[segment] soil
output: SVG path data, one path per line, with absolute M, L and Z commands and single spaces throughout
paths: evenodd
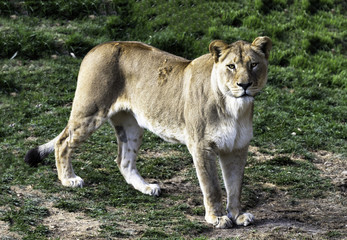
M 263 202 L 248 210 L 256 217 L 255 223 L 247 227 L 237 227 L 223 230 L 210 228 L 210 230 L 203 235 L 211 239 L 222 239 L 235 237 L 242 239 L 347 239 L 347 161 L 340 156 L 324 151 L 314 152 L 314 163 L 321 171 L 323 176 L 331 179 L 337 189 L 328 193 L 324 198 L 312 199 L 293 199 L 284 192 L 273 186 L 275 192 Z M 43 193 L 28 186 L 15 186 L 11 189 L 21 198 L 39 198 L 43 201 L 42 205 L 49 209 L 50 216 L 44 219 L 43 224 L 49 227 L 52 234 L 50 239 L 101 239 L 98 237 L 100 230 L 101 222 L 87 216 L 80 212 L 68 212 L 54 207 L 52 200 L 45 198 Z M 184 179 L 184 173 L 173 178 L 160 183 L 166 193 L 187 195 L 186 204 L 195 207 L 202 204 L 200 190 L 194 185 Z M 122 220 L 117 227 L 122 231 L 128 233 L 131 238 L 140 238 L 145 227 L 126 220 Z M 8 223 L 0 221 L 0 239 L 21 239 L 19 234 L 9 231 Z M 254 156 L 259 159 L 266 161 L 270 156 L 259 153 L 256 148 L 250 148 Z M 185 217 L 205 224 L 203 216 L 199 216 L 192 213 Z M 109 209 L 115 212 L 120 210 L 114 209 Z M 123 214 L 127 210 L 122 209 Z
M 70 212 L 66 211 L 53 207 L 53 201 L 45 197 L 44 193 L 38 190 L 33 189 L 31 186 L 12 186 L 11 190 L 16 193 L 18 198 L 25 199 L 29 198 L 34 199 L 40 199 L 42 206 L 48 208 L 50 213 L 49 217 L 45 218 L 42 224 L 49 227 L 49 229 L 53 234 L 50 238 L 55 239 L 59 238 L 62 239 L 97 239 L 93 237 L 95 237 L 99 234 L 100 226 L 101 224 L 96 220 L 86 216 L 82 213 L 78 212 Z M 9 232 L 9 224 L 0 220 L 0 233 L 1 239 L 21 239 L 20 235 L 14 232 Z

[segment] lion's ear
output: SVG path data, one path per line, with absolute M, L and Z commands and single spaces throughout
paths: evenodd
M 222 50 L 226 49 L 228 46 L 229 45 L 225 42 L 221 40 L 215 40 L 211 42 L 209 46 L 209 50 L 213 57 L 215 62 L 218 62 L 218 60 L 221 55 Z
M 255 49 L 262 51 L 260 52 L 264 53 L 266 59 L 268 59 L 270 54 L 270 51 L 272 47 L 272 42 L 270 38 L 265 36 L 263 37 L 257 37 L 252 43 L 252 47 L 257 48 Z

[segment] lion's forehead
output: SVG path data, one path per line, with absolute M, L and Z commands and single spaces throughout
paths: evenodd
M 221 62 L 223 62 L 227 64 L 230 63 L 234 63 L 245 64 L 249 62 L 261 60 L 261 58 L 250 46 L 246 46 L 242 48 L 230 48 L 229 51 L 226 52 L 223 59 L 221 59 Z

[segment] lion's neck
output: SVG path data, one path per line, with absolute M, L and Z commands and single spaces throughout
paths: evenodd
M 212 141 L 216 143 L 217 148 L 222 152 L 230 152 L 234 149 L 240 149 L 246 147 L 249 143 L 253 135 L 252 121 L 253 103 L 253 98 L 241 98 L 223 97 L 224 101 L 222 105 L 218 104 L 220 109 L 219 114 L 219 121 L 214 119 L 214 123 L 216 127 L 213 132 L 214 132 L 212 139 Z
M 224 95 L 221 91 L 217 90 L 213 92 L 216 104 L 218 107 L 221 114 L 225 115 L 225 117 L 235 119 L 235 120 L 244 118 L 248 118 L 252 119 L 253 111 L 254 98 L 252 97 L 243 97 L 237 98 L 229 96 Z
M 234 98 L 232 97 L 226 96 L 224 100 L 225 102 L 225 106 L 226 114 L 230 115 L 236 119 L 243 118 L 252 118 L 253 106 L 253 100 L 255 100 L 251 97 Z

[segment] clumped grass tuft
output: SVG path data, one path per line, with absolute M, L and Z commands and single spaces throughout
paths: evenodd
M 149 230 L 146 230 L 142 236 L 142 239 L 154 239 L 152 238 L 160 239 L 164 239 L 169 237 L 169 235 L 164 232 L 156 230 L 151 229 L 147 229 Z
M 331 37 L 316 33 L 312 34 L 308 34 L 305 38 L 302 43 L 304 50 L 310 53 L 311 54 L 315 54 L 320 50 L 328 50 L 328 51 L 332 49 L 334 44 L 333 43 L 333 39 L 332 41 Z
M 15 27 L 12 29 L 7 30 L 9 31 L 4 31 L 0 38 L 0 48 L 3 49 L 0 54 L 0 58 L 9 58 L 14 57 L 16 53 L 23 58 L 38 59 L 48 55 L 47 54 L 53 53 L 53 49 L 55 48 L 55 43 L 53 39 L 49 36 L 43 32 L 33 32 L 27 29 L 20 27 Z
M 311 14 L 315 14 L 316 13 L 320 10 L 330 10 L 334 5 L 334 1 L 332 0 L 305 0 L 301 1 L 296 1 L 296 3 L 298 7 L 302 7 L 305 11 Z
M 71 1 L 61 0 L 28 0 L 26 1 L 0 1 L 0 7 L 1 13 L 6 16 L 15 14 L 28 15 L 32 17 L 43 17 L 58 18 L 69 19 L 86 18 L 84 17 L 94 13 L 102 14 L 115 14 L 118 7 L 127 3 L 127 1 L 121 0 L 111 1 L 89 0 L 75 0 Z
M 65 43 L 68 50 L 73 53 L 76 55 L 74 56 L 84 56 L 89 50 L 95 46 L 93 41 L 89 38 L 87 38 L 81 34 L 79 33 L 74 33 L 68 37 Z

